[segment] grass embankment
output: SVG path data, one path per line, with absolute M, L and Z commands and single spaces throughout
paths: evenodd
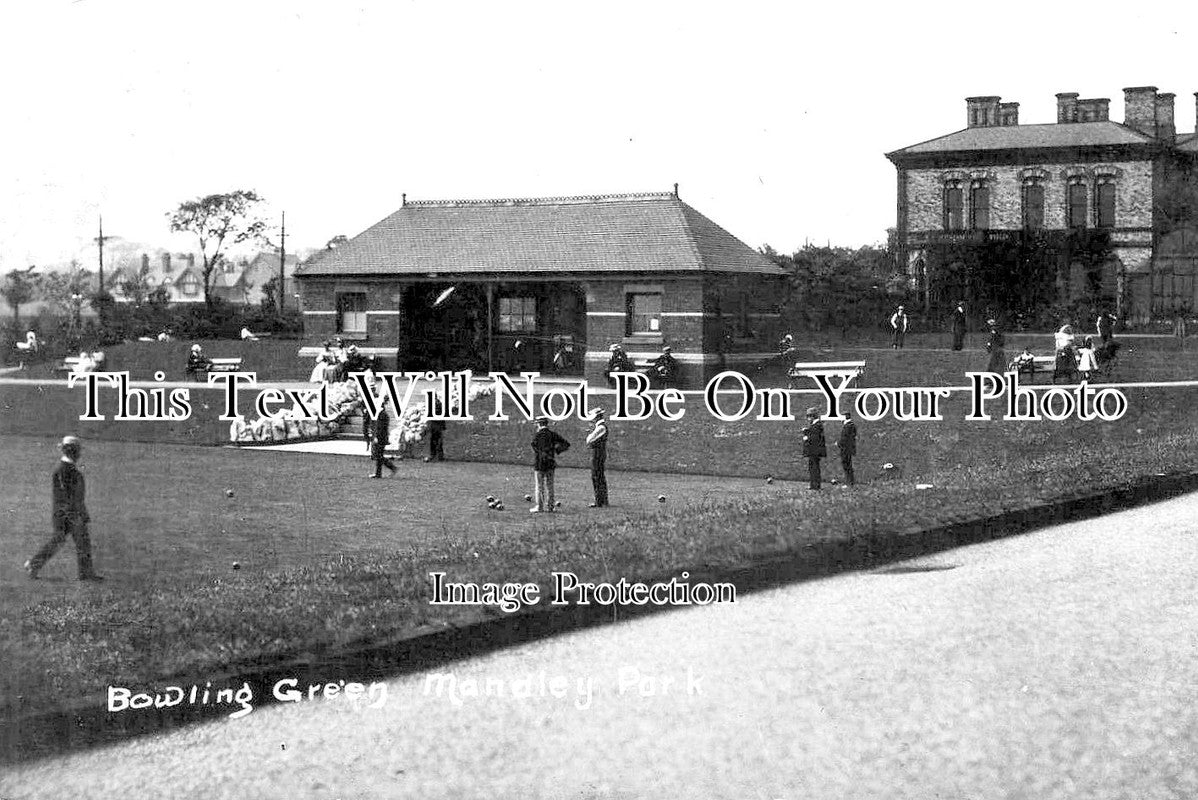
M 858 470 L 862 486 L 814 493 L 791 481 L 766 484 L 762 477 L 800 478 L 797 423 L 720 423 L 697 408 L 679 421 L 617 424 L 609 467 L 654 471 L 612 475 L 613 510 L 585 510 L 590 483 L 585 470 L 558 470 L 566 514 L 530 517 L 520 499 L 530 484 L 528 468 L 473 463 L 403 464 L 400 476 L 385 481 L 365 481 L 366 460 L 152 444 L 96 443 L 86 453 L 95 546 L 107 583 L 96 587 L 74 583 L 71 544 L 48 566 L 45 581 L 26 582 L 18 567 L 47 534 L 48 475 L 55 458 L 52 440 L 7 437 L 0 467 L 4 518 L 0 575 L 0 651 L 5 715 L 101 696 L 107 684 L 151 688 L 169 679 L 202 678 L 290 655 L 334 651 L 361 639 L 415 634 L 491 616 L 490 609 L 429 606 L 428 571 L 443 570 L 455 581 L 541 583 L 545 590 L 552 571 L 570 570 L 593 582 L 672 575 L 685 567 L 735 568 L 790 552 L 834 564 L 881 547 L 887 537 L 1124 486 L 1136 476 L 1192 471 L 1198 446 L 1191 390 L 1130 390 L 1131 409 L 1120 422 L 965 422 L 962 397 L 946 403 L 943 423 L 862 422 Z M 447 445 L 451 458 L 525 462 L 530 432 L 528 423 L 452 424 Z M 563 459 L 564 467 L 585 465 L 581 422 L 559 426 L 576 445 Z M 489 493 L 505 498 L 508 511 L 490 512 L 482 498 Z M 746 476 L 718 479 L 660 471 Z M 832 458 L 825 475 L 840 476 Z

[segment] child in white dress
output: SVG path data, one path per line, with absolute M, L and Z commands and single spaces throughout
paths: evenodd
M 1091 337 L 1086 337 L 1084 341 L 1083 346 L 1077 349 L 1078 361 L 1078 370 L 1082 380 L 1088 380 L 1092 372 L 1097 369 L 1097 364 L 1094 346 Z

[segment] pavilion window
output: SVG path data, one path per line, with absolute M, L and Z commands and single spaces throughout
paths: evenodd
M 536 297 L 498 297 L 498 331 L 505 333 L 532 333 L 537 331 L 536 302 Z
M 630 293 L 626 295 L 626 335 L 659 335 L 661 331 L 662 301 L 662 296 L 660 292 L 651 293 Z
M 345 292 L 336 294 L 337 333 L 366 335 L 367 327 L 366 317 L 367 297 L 365 292 Z

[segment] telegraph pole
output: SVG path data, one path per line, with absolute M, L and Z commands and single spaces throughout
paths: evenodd
M 281 224 L 279 277 L 278 296 L 278 302 L 277 309 L 280 316 L 283 315 L 285 299 L 285 240 L 286 236 L 285 229 L 285 211 L 283 211 Z
M 120 237 L 111 236 L 105 237 L 103 232 L 102 217 L 102 213 L 99 217 L 99 236 L 94 240 L 98 246 L 98 260 L 99 268 L 98 272 L 100 293 L 104 293 L 104 263 L 103 254 L 105 241 Z
M 98 246 L 98 274 L 99 286 L 97 294 L 98 299 L 94 302 L 100 315 L 100 321 L 102 326 L 107 323 L 107 315 L 108 301 L 110 296 L 105 286 L 104 275 L 104 265 L 103 254 L 105 241 L 120 237 L 110 236 L 106 237 L 103 232 L 102 215 L 100 213 L 98 236 L 95 240 Z

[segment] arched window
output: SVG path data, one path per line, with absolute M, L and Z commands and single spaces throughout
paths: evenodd
M 1088 194 L 1086 185 L 1083 178 L 1071 178 L 1067 188 L 1067 224 L 1069 228 L 1087 228 Z
M 974 230 L 987 230 L 990 226 L 990 191 L 987 182 L 983 180 L 975 180 L 971 182 L 970 207 L 970 227 Z
M 1024 231 L 1035 231 L 1044 228 L 1045 207 L 1044 205 L 1045 191 L 1043 183 L 1039 178 L 1030 177 L 1025 179 L 1022 184 L 1022 222 Z
M 1115 228 L 1116 202 L 1116 184 L 1112 178 L 1103 177 L 1098 179 L 1096 190 L 1096 225 L 1100 228 Z
M 944 229 L 950 231 L 964 230 L 963 199 L 963 189 L 959 180 L 950 180 L 945 183 L 944 192 Z

